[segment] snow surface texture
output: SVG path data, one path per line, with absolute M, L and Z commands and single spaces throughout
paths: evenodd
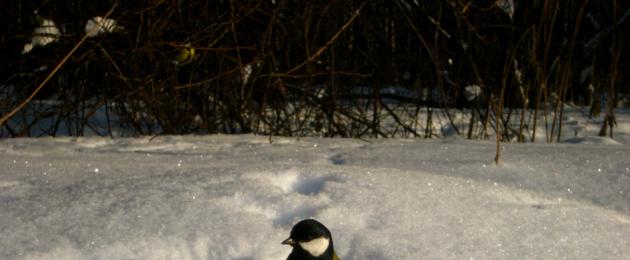
M 126 139 L 83 138 L 4 139 L 0 143 L 0 259 L 285 259 L 291 248 L 280 244 L 288 235 L 293 224 L 304 218 L 313 217 L 330 227 L 338 254 L 345 259 L 630 259 L 630 149 L 627 145 L 593 144 L 507 144 L 503 146 L 504 164 L 493 166 L 494 144 L 490 142 L 475 142 L 454 138 L 427 141 L 416 139 L 386 140 L 306 139 L 274 138 L 250 136 L 187 136 Z

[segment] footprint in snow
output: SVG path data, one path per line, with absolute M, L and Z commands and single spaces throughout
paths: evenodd
M 346 160 L 342 154 L 335 154 L 331 156 L 327 159 L 334 165 L 342 165 L 346 164 Z
M 333 181 L 340 181 L 337 177 L 331 175 L 313 176 L 313 174 L 307 174 L 301 173 L 294 169 L 292 169 L 275 174 L 269 176 L 270 182 L 274 185 L 279 187 L 286 193 L 299 193 L 305 195 L 313 196 L 319 194 L 324 188 L 326 182 Z

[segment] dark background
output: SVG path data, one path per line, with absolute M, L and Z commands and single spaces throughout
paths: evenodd
M 431 131 L 420 131 L 431 119 L 412 125 L 407 119 L 439 109 L 449 116 L 454 110 L 471 114 L 469 130 L 454 128 L 461 135 L 473 139 L 473 125 L 478 123 L 491 128 L 503 124 L 502 140 L 526 141 L 522 130 L 536 128 L 536 121 L 526 120 L 523 109 L 535 110 L 534 119 L 555 111 L 552 121 L 560 127 L 564 105 L 584 106 L 592 116 L 604 115 L 601 135 L 610 135 L 615 124 L 613 109 L 630 94 L 627 75 L 630 70 L 629 41 L 630 1 L 564 1 L 516 0 L 512 17 L 500 8 L 501 1 L 434 0 L 312 1 L 190 1 L 178 0 L 94 1 L 60 0 L 56 1 L 0 1 L 2 30 L 0 38 L 0 112 L 4 116 L 29 97 L 83 36 L 85 23 L 94 16 L 103 16 L 114 7 L 111 17 L 125 30 L 87 39 L 25 108 L 1 125 L 1 137 L 44 135 L 58 135 L 62 124 L 71 135 L 82 135 L 93 126 L 89 118 L 104 109 L 107 118 L 106 131 L 95 131 L 102 135 L 113 135 L 113 128 L 125 128 L 125 135 L 165 134 L 248 133 L 299 136 L 386 137 L 394 135 L 432 137 Z M 31 40 L 33 29 L 39 25 L 37 16 L 53 20 L 64 34 L 55 42 L 22 55 L 22 47 Z M 173 57 L 188 44 L 195 49 L 195 57 L 183 64 L 173 64 Z M 480 85 L 483 94 L 474 100 L 466 99 L 465 88 L 471 85 Z M 383 121 L 386 116 L 394 121 L 397 131 L 389 131 Z

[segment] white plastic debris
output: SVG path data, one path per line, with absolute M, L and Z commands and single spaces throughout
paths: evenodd
M 107 33 L 111 33 L 121 31 L 125 28 L 117 25 L 117 21 L 109 18 L 105 18 L 98 16 L 92 18 L 86 23 L 85 28 L 85 33 L 90 37 L 95 37 L 102 34 Z
M 44 46 L 49 44 L 57 40 L 61 34 L 59 28 L 55 25 L 54 21 L 47 19 L 43 19 L 39 27 L 36 27 L 33 32 L 33 36 L 30 43 L 25 44 L 23 48 L 22 53 L 23 54 L 29 53 L 34 47 L 39 46 Z

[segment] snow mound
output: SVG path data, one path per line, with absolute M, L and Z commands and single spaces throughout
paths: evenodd
M 630 258 L 630 166 L 627 160 L 628 148 L 622 145 L 505 145 L 503 166 L 490 165 L 494 144 L 454 139 L 444 141 L 374 140 L 370 143 L 341 139 L 296 139 L 246 136 L 191 137 L 124 139 L 79 138 L 8 139 L 0 142 L 0 244 L 0 259 L 285 259 L 291 248 L 280 244 L 288 235 L 293 224 L 304 218 L 316 218 L 331 229 L 338 254 L 344 259 L 626 259 Z
M 563 143 L 576 144 L 598 144 L 617 145 L 621 145 L 621 143 L 615 140 L 608 137 L 591 136 L 587 136 L 585 137 L 576 137 L 567 139 L 563 141 Z

